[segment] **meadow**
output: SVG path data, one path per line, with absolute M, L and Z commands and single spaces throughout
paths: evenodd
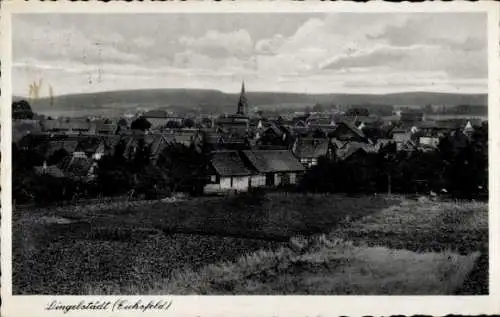
M 485 203 L 417 201 L 399 197 L 354 196 L 269 193 L 221 197 L 205 197 L 181 200 L 129 202 L 112 202 L 82 206 L 20 209 L 13 213 L 13 294 L 268 294 L 453 294 L 459 292 L 486 292 L 484 277 L 480 274 L 471 281 L 469 273 L 477 271 L 476 263 L 487 255 L 488 209 Z

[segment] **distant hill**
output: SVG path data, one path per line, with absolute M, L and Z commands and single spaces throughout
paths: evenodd
M 185 111 L 194 110 L 208 113 L 231 112 L 235 111 L 239 94 L 230 94 L 215 90 L 187 89 L 154 89 L 150 90 L 134 90 L 64 95 L 54 97 L 52 105 L 49 97 L 35 100 L 32 104 L 33 111 L 49 115 L 71 116 L 95 114 L 104 115 L 121 115 L 127 112 L 134 112 L 138 109 L 146 110 L 160 108 L 170 109 L 174 111 Z M 487 94 L 455 94 L 445 93 L 411 92 L 379 95 L 361 94 L 313 94 L 270 92 L 247 92 L 247 96 L 250 106 L 257 106 L 261 109 L 277 110 L 281 108 L 294 109 L 299 109 L 319 103 L 326 106 L 334 104 L 339 105 L 363 105 L 367 106 L 376 104 L 395 105 L 424 105 L 428 104 L 449 105 L 465 104 L 470 105 L 487 105 Z M 14 96 L 14 101 L 23 98 Z

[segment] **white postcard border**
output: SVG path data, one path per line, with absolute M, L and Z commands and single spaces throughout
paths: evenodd
M 422 3 L 418 4 L 400 3 L 350 3 L 267 1 L 215 2 L 108 2 L 12 2 L 2 3 L 1 18 L 1 68 L 1 148 L 2 152 L 1 171 L 1 204 L 2 208 L 1 227 L 2 275 L 1 280 L 2 316 L 11 317 L 65 315 L 61 312 L 52 312 L 43 310 L 52 299 L 75 304 L 80 300 L 115 300 L 119 298 L 150 300 L 154 299 L 173 300 L 171 308 L 165 312 L 148 312 L 148 314 L 179 316 L 313 316 L 413 315 L 418 314 L 435 315 L 458 314 L 471 315 L 500 313 L 500 286 L 499 243 L 500 205 L 499 196 L 493 193 L 500 193 L 499 180 L 499 167 L 491 163 L 489 173 L 490 195 L 490 242 L 490 295 L 486 296 L 100 296 L 12 296 L 11 280 L 11 125 L 11 22 L 12 13 L 81 13 L 198 12 L 321 12 L 325 11 L 346 12 L 454 12 L 488 12 L 489 66 L 488 96 L 489 135 L 490 139 L 489 158 L 492 163 L 500 158 L 500 129 L 494 128 L 500 124 L 499 59 L 499 4 L 489 1 L 478 3 Z M 116 312 L 74 311 L 66 315 L 81 316 L 116 316 L 124 314 L 138 314 L 138 312 Z

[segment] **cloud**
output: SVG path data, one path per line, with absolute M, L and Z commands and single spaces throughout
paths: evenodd
M 248 31 L 240 29 L 236 31 L 227 33 L 222 33 L 215 30 L 209 30 L 204 36 L 196 38 L 187 36 L 183 36 L 179 38 L 179 43 L 184 46 L 189 50 L 194 50 L 199 53 L 215 58 L 222 58 L 234 56 L 239 57 L 247 56 L 253 52 L 253 41 Z
M 13 56 L 16 61 L 26 60 L 35 56 L 37 60 L 44 61 L 50 61 L 57 63 L 68 60 L 79 61 L 86 63 L 129 62 L 138 62 L 141 57 L 137 54 L 118 50 L 115 43 L 126 40 L 120 34 L 111 32 L 106 35 L 100 34 L 94 34 L 90 37 L 82 33 L 75 26 L 63 29 L 54 30 L 49 23 L 35 27 L 22 20 L 16 20 L 14 25 L 15 41 L 13 47 Z
M 15 89 L 25 92 L 27 83 L 39 77 L 50 78 L 56 91 L 64 93 L 104 89 L 126 89 L 130 87 L 199 87 L 225 90 L 238 89 L 240 80 L 245 79 L 249 89 L 324 92 L 355 90 L 362 91 L 362 85 L 382 91 L 394 89 L 454 89 L 459 86 L 463 88 L 486 89 L 487 67 L 485 16 L 478 14 L 437 13 L 429 14 L 374 13 L 296 14 L 255 14 L 234 15 L 212 14 L 102 15 L 55 15 L 17 16 L 14 20 L 13 48 Z
M 368 66 L 373 67 L 390 64 L 403 59 L 407 56 L 409 50 L 415 49 L 414 47 L 408 48 L 403 48 L 384 46 L 368 51 L 359 51 L 353 54 L 349 54 L 335 57 L 323 63 L 321 67 L 323 69 L 332 69 L 353 68 L 364 67 Z
M 283 35 L 279 34 L 275 34 L 272 38 L 266 38 L 258 41 L 255 45 L 255 49 L 258 54 L 267 55 L 274 55 L 277 51 L 284 43 L 284 39 Z
M 410 46 L 416 44 L 442 45 L 455 49 L 480 50 L 486 48 L 486 14 L 482 13 L 462 13 L 447 14 L 443 13 L 425 14 L 414 14 L 407 14 L 404 23 L 394 24 L 388 24 L 377 33 L 367 35 L 368 38 L 374 40 L 381 40 L 390 45 L 395 46 Z

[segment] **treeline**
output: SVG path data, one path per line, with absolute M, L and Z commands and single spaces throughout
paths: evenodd
M 454 114 L 471 115 L 475 115 L 480 116 L 489 114 L 488 113 L 488 107 L 485 105 L 456 105 L 458 106 L 437 107 L 439 108 L 435 110 L 430 113 L 443 114 Z
M 178 144 L 166 148 L 158 155 L 152 156 L 151 147 L 140 140 L 133 151 L 127 151 L 125 142 L 119 142 L 112 153 L 104 156 L 99 160 L 93 172 L 94 177 L 90 179 L 86 177 L 58 177 L 48 174 L 37 175 L 34 170 L 34 166 L 41 166 L 46 159 L 33 149 L 21 150 L 14 143 L 12 152 L 13 172 L 12 191 L 15 202 L 19 204 L 26 203 L 47 204 L 78 199 L 126 195 L 133 199 L 155 199 L 170 196 L 171 192 L 182 191 L 197 194 L 202 193 L 207 158 L 193 148 Z M 56 164 L 53 154 L 47 163 Z M 58 161 L 64 159 L 63 153 L 57 153 Z
M 483 126 L 474 133 L 471 139 L 466 141 L 463 134 L 449 135 L 441 140 L 438 150 L 429 152 L 417 151 L 409 152 L 397 151 L 394 144 L 383 149 L 377 153 L 366 153 L 362 152 L 345 161 L 336 161 L 320 160 L 317 166 L 307 172 L 301 180 L 298 190 L 304 192 L 310 192 L 375 193 L 394 193 L 409 194 L 420 193 L 427 194 L 431 191 L 438 193 L 445 193 L 453 197 L 469 199 L 477 198 L 488 193 L 488 133 L 487 126 Z

